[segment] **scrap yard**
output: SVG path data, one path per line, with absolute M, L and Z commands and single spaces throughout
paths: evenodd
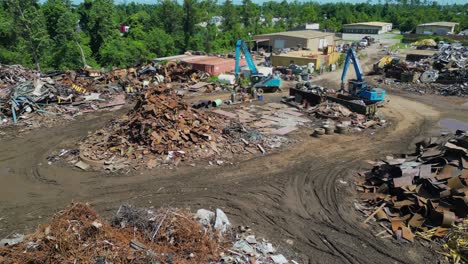
M 333 33 L 310 33 L 301 40 L 301 32 L 258 35 L 255 39 L 267 50 L 277 38 L 288 36 L 287 45 L 297 39 L 310 46 L 303 50 L 286 47 L 269 57 L 238 39 L 234 55 L 198 55 L 193 52 L 153 60 L 127 67 L 97 70 L 90 68 L 47 71 L 34 70 L 20 65 L 0 65 L 0 263 L 273 263 L 468 263 L 468 48 L 460 44 L 439 44 L 429 41 L 408 44 L 397 52 L 387 48 L 400 40 L 381 36 L 391 29 L 391 23 L 350 23 L 346 34 L 353 35 L 354 30 L 379 32 L 379 41 L 369 37 L 348 45 L 336 44 Z M 320 45 L 320 55 L 313 55 L 313 46 Z M 287 65 L 277 65 L 279 58 L 287 58 Z M 308 64 L 296 65 L 302 59 Z

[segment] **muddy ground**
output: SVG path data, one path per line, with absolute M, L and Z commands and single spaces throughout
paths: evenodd
M 114 112 L 91 115 L 71 123 L 59 124 L 54 128 L 39 129 L 19 137 L 4 137 L 0 139 L 0 239 L 14 232 L 24 233 L 47 221 L 51 215 L 73 201 L 89 202 L 103 215 L 111 215 L 121 203 L 131 203 L 142 206 L 167 206 L 197 208 L 222 208 L 235 225 L 247 225 L 285 250 L 298 253 L 292 258 L 305 263 L 434 263 L 436 259 L 434 250 L 419 243 L 409 244 L 399 244 L 391 239 L 376 238 L 373 234 L 378 233 L 372 226 L 362 226 L 363 216 L 355 211 L 354 206 L 357 196 L 354 190 L 353 180 L 356 171 L 370 167 L 362 160 L 382 158 L 389 154 L 412 151 L 414 143 L 427 136 L 439 134 L 439 120 L 449 117 L 468 123 L 468 110 L 461 99 L 435 96 L 420 96 L 399 92 L 391 92 L 388 104 L 382 110 L 389 121 L 388 127 L 370 136 L 361 134 L 325 136 L 319 139 L 310 137 L 311 131 L 301 130 L 291 135 L 299 142 L 282 151 L 225 166 L 210 166 L 205 162 L 194 166 L 183 165 L 173 170 L 151 170 L 114 174 L 102 172 L 85 172 L 61 163 L 48 165 L 46 158 L 53 151 L 72 147 L 89 132 L 101 127 L 109 120 L 118 114 Z M 335 73 L 323 78 L 330 84 L 339 85 Z M 281 94 L 271 94 L 270 99 Z

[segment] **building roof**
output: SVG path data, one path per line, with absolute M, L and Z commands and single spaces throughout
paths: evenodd
M 447 22 L 441 21 L 443 22 L 434 22 L 417 25 L 420 26 L 438 26 L 449 27 L 453 27 L 459 24 L 460 23 L 451 22 Z
M 384 22 L 370 21 L 372 22 L 362 22 L 358 23 L 346 24 L 343 26 L 356 26 L 356 25 L 371 26 L 381 27 L 383 26 L 392 25 L 392 23 Z
M 264 34 L 255 36 L 255 38 L 263 38 L 271 36 L 280 36 L 293 37 L 306 39 L 310 39 L 319 38 L 327 36 L 334 36 L 334 33 L 324 32 L 312 30 L 301 30 L 297 31 L 291 31 L 274 33 Z

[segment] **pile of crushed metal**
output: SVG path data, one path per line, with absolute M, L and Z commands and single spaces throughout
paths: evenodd
M 332 134 L 334 133 L 345 134 L 353 132 L 360 132 L 367 129 L 372 129 L 377 130 L 387 125 L 386 120 L 376 116 L 368 117 L 365 115 L 354 112 L 348 108 L 340 104 L 328 101 L 327 101 L 307 110 L 308 114 L 314 115 L 318 118 L 324 120 L 322 128 L 317 128 L 314 132 L 314 136 L 317 137 L 324 134 Z
M 189 105 L 173 90 L 164 85 L 160 85 L 156 88 L 151 88 L 139 95 L 134 108 L 125 115 L 111 121 L 106 127 L 87 137 L 81 145 L 80 150 L 80 156 L 83 161 L 91 165 L 104 166 L 116 164 L 124 165 L 129 164 L 136 166 L 143 163 L 150 169 L 164 163 L 177 165 L 183 160 L 187 160 L 210 157 L 227 153 L 238 153 L 244 150 L 245 142 L 234 137 L 244 133 L 243 127 L 231 129 L 224 127 L 228 125 L 223 118 L 193 108 Z
M 356 180 L 357 190 L 363 193 L 359 196 L 364 203 L 356 207 L 367 216 L 364 224 L 374 218 L 385 230 L 377 234 L 377 236 L 385 235 L 392 236 L 397 239 L 413 242 L 415 235 L 428 240 L 433 239 L 443 244 L 451 238 L 450 247 L 458 256 L 467 260 L 468 256 L 468 233 L 461 234 L 457 244 L 452 241 L 456 233 L 460 233 L 460 229 L 466 230 L 466 219 L 464 226 L 454 227 L 455 223 L 461 225 L 468 214 L 468 137 L 465 131 L 458 131 L 456 135 L 450 135 L 429 139 L 417 144 L 416 153 L 397 157 L 388 156 L 384 161 L 371 162 L 374 166 L 372 170 L 359 174 Z
M 412 85 L 406 85 L 409 91 L 414 90 L 419 92 L 424 90 L 424 93 L 431 93 L 449 96 L 468 96 L 468 48 L 455 44 L 440 47 L 436 54 L 431 57 L 421 59 L 417 61 L 401 61 L 397 58 L 389 59 L 390 62 L 383 67 L 386 78 L 393 78 L 402 83 L 415 84 L 423 84 L 412 89 Z
M 69 120 L 84 113 L 92 112 L 102 109 L 109 109 L 118 107 L 125 104 L 125 95 L 122 90 L 116 87 L 98 86 L 94 77 L 89 77 L 74 71 L 60 72 L 54 72 L 46 74 L 31 70 L 18 65 L 13 65 L 9 66 L 0 64 L 0 117 L 2 117 L 1 125 L 19 124 L 30 129 L 41 126 L 50 124 L 54 124 L 57 119 L 64 120 Z
M 207 73 L 193 69 L 186 64 L 170 62 L 162 65 L 152 63 L 141 67 L 125 69 L 118 69 L 107 72 L 89 69 L 81 69 L 74 71 L 58 71 L 43 73 L 25 68 L 19 65 L 0 65 L 0 117 L 2 117 L 0 124 L 6 125 L 18 123 L 33 128 L 47 124 L 54 124 L 57 119 L 72 119 L 78 115 L 103 109 L 112 110 L 125 104 L 127 94 L 133 95 L 141 93 L 145 88 L 157 86 L 162 83 L 172 83 L 173 88 L 181 89 L 187 91 L 195 84 L 210 77 Z M 211 91 L 216 88 L 211 83 L 202 83 L 205 85 L 197 85 L 198 90 L 205 87 L 205 91 Z
M 387 89 L 391 89 L 398 85 L 398 87 L 406 91 L 423 95 L 428 94 L 432 94 L 445 96 L 449 96 L 468 97 L 468 82 L 464 83 L 456 84 L 451 84 L 429 83 L 398 83 L 390 81 L 384 81 L 386 82 L 381 81 L 381 87 Z
M 26 68 L 20 65 L 8 65 L 0 64 L 0 90 L 6 88 L 10 86 L 14 86 L 20 83 L 39 77 L 40 73 L 36 71 Z
M 378 103 L 365 102 L 365 100 L 336 93 L 334 89 L 329 89 L 307 82 L 296 84 L 296 88 L 291 88 L 289 97 L 283 100 L 284 103 L 293 106 L 310 115 L 315 117 L 320 120 L 323 120 L 321 127 L 315 129 L 313 135 L 317 137 L 326 134 L 335 134 L 333 133 L 345 134 L 349 132 L 360 132 L 367 129 L 378 129 L 387 125 L 387 121 L 377 115 Z
M 275 250 L 272 245 L 266 241 L 257 242 L 254 236 L 234 232 L 226 215 L 218 208 L 215 213 L 201 208 L 195 215 L 186 210 L 171 208 L 162 208 L 158 210 L 139 208 L 129 205 L 122 205 L 113 218 L 110 223 L 104 220 L 87 204 L 77 203 L 56 214 L 50 223 L 40 226 L 34 233 L 19 239 L 6 239 L 1 241 L 0 250 L 0 263 L 7 263 L 279 263 L 287 263 L 287 259 L 282 254 L 274 255 Z

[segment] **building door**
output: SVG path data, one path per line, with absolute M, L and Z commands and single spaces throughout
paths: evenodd
M 284 49 L 285 47 L 285 40 L 278 39 L 274 41 L 274 47 L 272 48 L 277 49 Z

